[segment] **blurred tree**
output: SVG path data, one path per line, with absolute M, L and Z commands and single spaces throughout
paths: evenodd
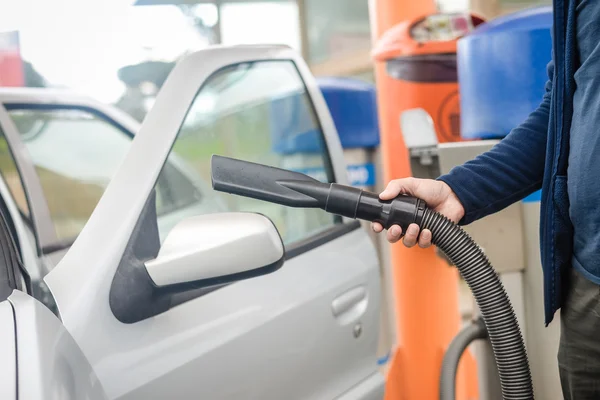
M 124 92 L 115 105 L 136 119 L 141 122 L 145 116 L 149 108 L 149 104 L 154 98 L 164 83 L 178 59 L 171 61 L 155 61 L 149 60 L 136 64 L 123 67 L 118 70 L 118 78 L 125 84 L 126 88 Z M 206 6 L 206 4 L 178 4 L 177 7 L 184 16 L 188 19 L 199 35 L 205 38 L 209 44 L 213 44 L 218 43 L 219 39 L 218 34 L 218 22 L 211 26 L 209 21 L 208 25 L 203 17 L 203 11 L 202 6 Z M 218 9 L 217 12 L 217 22 L 218 20 Z
M 213 26 L 207 25 L 204 19 L 201 14 L 201 4 L 178 4 L 177 6 L 186 17 L 190 20 L 201 36 L 206 37 L 210 44 L 217 44 L 220 42 L 219 35 L 219 31 L 218 10 L 217 13 L 217 23 Z M 215 7 L 219 7 L 216 4 Z
M 118 74 L 119 79 L 126 85 L 126 90 L 115 105 L 132 116 L 132 117 L 141 122 L 145 116 L 148 110 L 147 100 L 154 98 L 175 65 L 175 61 L 171 62 L 157 61 L 147 61 L 133 65 L 129 65 L 119 69 Z
M 23 64 L 25 83 L 25 87 L 48 87 L 48 83 L 46 79 L 33 67 L 32 63 L 24 60 Z

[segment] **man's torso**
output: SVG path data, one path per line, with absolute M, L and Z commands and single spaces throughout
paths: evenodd
M 568 175 L 568 191 L 570 203 L 570 217 L 574 227 L 573 256 L 573 266 L 590 279 L 600 284 L 600 135 L 600 54 L 600 0 L 577 0 L 576 31 L 576 56 L 578 60 L 574 78 L 576 87 L 573 100 L 573 116 L 571 124 Z

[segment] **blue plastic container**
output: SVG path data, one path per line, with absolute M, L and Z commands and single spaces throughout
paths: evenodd
M 353 78 L 334 77 L 330 78 L 318 78 L 317 83 L 325 99 L 335 124 L 343 149 L 360 148 L 373 148 L 379 146 L 379 127 L 377 110 L 376 93 L 374 85 Z
M 545 84 L 548 80 L 546 67 L 551 58 L 552 43 L 551 39 L 552 17 L 552 7 L 538 7 L 501 17 L 479 26 L 468 35 L 458 41 L 457 58 L 458 76 L 461 100 L 461 137 L 468 139 L 487 139 L 504 137 L 515 127 L 524 121 L 530 113 L 538 107 L 542 100 Z
M 379 129 L 375 89 L 373 85 L 353 78 L 320 78 L 317 82 L 330 111 L 342 145 L 343 149 L 358 148 L 373 148 L 379 146 Z M 321 133 L 314 129 L 314 120 L 311 115 L 313 113 L 303 95 L 282 98 L 273 100 L 271 104 L 271 127 L 275 149 L 280 154 L 311 153 L 322 152 Z

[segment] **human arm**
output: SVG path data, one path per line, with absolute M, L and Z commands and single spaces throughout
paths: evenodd
M 544 171 L 549 118 L 550 114 L 552 85 L 554 74 L 554 64 L 551 60 L 547 67 L 548 80 L 545 87 L 545 93 L 539 107 L 520 125 L 511 131 L 508 135 L 489 151 L 462 165 L 454 168 L 447 174 L 437 179 L 444 182 L 450 187 L 464 207 L 465 213 L 459 222 L 464 225 L 499 211 L 513 203 L 541 188 Z
M 544 170 L 551 102 L 552 83 L 554 76 L 554 64 L 552 60 L 547 67 L 548 79 L 541 104 L 523 123 L 511 131 L 508 135 L 489 151 L 462 165 L 454 168 L 447 174 L 440 177 L 436 180 L 419 180 L 408 178 L 392 181 L 380 196 L 383 200 L 393 198 L 403 193 L 415 195 L 426 201 L 430 207 L 434 208 L 456 222 L 465 225 L 492 213 L 499 211 L 529 194 L 541 188 Z M 418 242 L 421 247 L 429 247 L 432 233 L 426 231 L 419 237 L 419 228 L 414 225 L 409 227 L 404 239 L 404 244 L 411 248 Z M 388 229 L 387 238 L 390 242 L 397 242 L 403 234 L 397 225 Z M 373 224 L 373 229 L 378 233 L 384 229 L 378 224 Z M 452 215 L 445 214 L 448 209 L 454 210 Z

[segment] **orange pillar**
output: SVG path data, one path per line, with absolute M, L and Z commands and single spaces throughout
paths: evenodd
M 391 259 L 393 271 L 398 347 L 392 361 L 386 385 L 386 400 L 437 400 L 439 395 L 439 375 L 443 354 L 453 337 L 458 333 L 460 326 L 458 295 L 458 272 L 435 255 L 435 249 L 406 248 L 399 243 L 391 247 Z M 380 126 L 383 176 L 385 181 L 411 176 L 410 164 L 400 129 L 399 117 L 402 110 L 420 106 L 415 100 L 402 95 L 402 83 L 387 76 L 384 63 L 375 63 L 375 70 Z M 437 11 L 433 0 L 369 0 L 373 43 L 377 41 L 386 30 L 403 21 Z M 459 380 L 458 399 L 466 399 L 464 372 Z

